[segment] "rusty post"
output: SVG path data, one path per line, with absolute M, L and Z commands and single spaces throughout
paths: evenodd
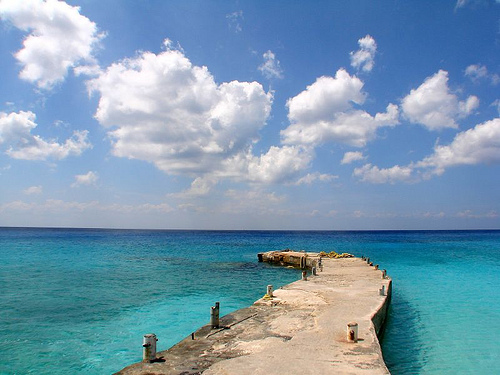
M 347 324 L 347 341 L 350 342 L 357 342 L 358 340 L 358 324 L 355 322 L 351 322 Z

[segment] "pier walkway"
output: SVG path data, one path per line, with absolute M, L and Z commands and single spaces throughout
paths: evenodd
M 257 301 L 251 306 L 226 315 L 220 319 L 220 328 L 214 329 L 208 324 L 168 350 L 156 354 L 159 361 L 151 363 L 138 363 L 125 368 L 117 374 L 202 374 L 206 375 L 219 374 L 251 375 L 262 374 L 390 374 L 383 360 L 378 335 L 383 326 L 391 294 L 391 279 L 383 276 L 383 271 L 376 269 L 360 258 L 333 259 L 322 258 L 322 271 L 318 270 L 317 277 L 309 274 L 307 280 L 299 280 L 274 291 L 273 298 L 264 298 Z M 347 324 L 355 321 L 358 326 L 358 342 L 349 342 Z M 273 258 L 286 265 L 285 256 L 294 258 L 294 253 L 289 252 L 279 255 L 273 251 Z M 317 266 L 318 254 L 308 253 L 306 266 Z M 264 253 L 264 259 L 260 253 L 258 258 L 265 261 L 268 253 Z M 383 286 L 383 296 L 380 290 Z

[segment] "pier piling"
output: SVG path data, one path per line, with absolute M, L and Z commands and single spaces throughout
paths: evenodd
M 266 292 L 267 296 L 268 296 L 272 298 L 273 296 L 273 287 L 272 285 L 268 285 L 267 288 L 267 294 Z
M 347 341 L 352 342 L 357 342 L 358 340 L 358 323 L 354 322 L 352 322 L 347 324 Z
M 156 357 L 156 343 L 158 340 L 155 334 L 147 334 L 143 336 L 143 362 L 149 363 L 153 362 Z
M 214 329 L 219 328 L 219 320 L 220 304 L 221 303 L 217 302 L 214 304 L 216 305 L 211 307 L 211 311 L 210 322 L 212 328 Z

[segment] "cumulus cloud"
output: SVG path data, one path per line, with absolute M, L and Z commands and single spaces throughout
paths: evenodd
M 282 79 L 283 77 L 283 72 L 280 66 L 280 62 L 276 59 L 275 55 L 272 51 L 268 50 L 263 56 L 264 62 L 258 68 L 267 79 L 273 79 L 271 78 Z
M 218 180 L 212 176 L 205 176 L 203 177 L 198 177 L 192 181 L 190 188 L 178 193 L 169 194 L 170 196 L 178 198 L 190 198 L 204 196 L 209 194 L 214 186 L 217 184 Z
M 90 185 L 95 185 L 98 179 L 99 178 L 97 173 L 92 171 L 89 171 L 88 173 L 80 175 L 76 175 L 75 178 L 75 182 L 70 186 L 73 187 L 77 187 L 85 185 L 89 186 Z
M 495 119 L 479 124 L 472 128 L 457 134 L 452 142 L 448 145 L 436 145 L 433 154 L 425 158 L 416 165 L 419 168 L 431 169 L 432 174 L 441 175 L 447 168 L 460 165 L 466 165 L 487 164 L 500 163 L 500 117 Z
M 373 69 L 374 63 L 374 58 L 377 49 L 377 45 L 373 37 L 367 34 L 366 36 L 358 40 L 359 50 L 355 52 L 354 51 L 350 53 L 351 62 L 351 66 L 357 69 L 365 72 L 369 72 Z
M 379 167 L 367 164 L 362 167 L 354 169 L 353 175 L 361 179 L 361 181 L 376 184 L 394 183 L 404 181 L 409 182 L 412 176 L 413 167 L 402 167 L 398 165 L 391 167 L 392 168 L 380 169 Z
M 26 188 L 28 189 L 23 190 L 23 193 L 27 195 L 38 195 L 42 193 L 43 191 L 43 189 L 41 185 L 37 185 L 39 186 L 33 186 Z
M 295 97 L 291 98 L 287 101 L 287 106 L 289 110 L 289 119 L 292 123 L 311 124 L 333 118 L 336 113 L 350 109 L 352 106 L 351 102 L 358 104 L 364 103 L 366 94 L 362 90 L 364 84 L 360 79 L 355 76 L 351 76 L 343 69 L 339 69 L 336 73 L 335 77 L 323 76 L 318 79 Z
M 226 171 L 240 177 L 239 178 L 247 181 L 259 183 L 280 183 L 288 181 L 296 176 L 302 171 L 308 168 L 314 157 L 312 150 L 308 148 L 297 146 L 271 146 L 267 152 L 258 156 L 253 156 L 250 152 L 244 156 L 240 154 L 238 157 L 228 161 Z
M 33 112 L 27 111 L 21 111 L 17 113 L 13 112 L 8 114 L 0 111 L 0 145 L 6 145 L 8 148 L 6 152 L 9 156 L 16 159 L 33 160 L 40 160 L 55 159 L 60 160 L 72 155 L 77 156 L 87 149 L 92 147 L 88 140 L 88 131 L 75 131 L 72 137 L 68 139 L 63 143 L 59 143 L 56 141 L 46 141 L 39 136 L 31 134 L 31 131 L 38 126 L 35 122 L 36 116 Z
M 64 80 L 68 70 L 79 65 L 96 65 L 93 53 L 96 46 L 103 35 L 98 33 L 96 24 L 80 13 L 80 8 L 71 6 L 62 1 L 52 0 L 25 0 L 21 1 L 15 0 L 1 0 L 0 5 L 0 18 L 11 22 L 18 29 L 31 33 L 23 40 L 23 48 L 14 55 L 22 66 L 20 78 L 36 84 L 39 88 L 47 89 Z
M 170 49 L 171 43 L 165 43 L 166 50 L 158 54 L 147 52 L 140 53 L 136 58 L 124 60 L 113 64 L 88 83 L 89 90 L 100 94 L 99 105 L 95 116 L 101 125 L 107 128 L 112 144 L 112 153 L 116 156 L 153 162 L 159 169 L 171 174 L 188 174 L 197 176 L 212 172 L 221 172 L 224 162 L 234 157 L 247 154 L 258 137 L 258 132 L 265 124 L 271 110 L 272 94 L 266 93 L 260 83 L 235 81 L 216 84 L 213 77 L 206 67 L 194 66 L 182 51 Z
M 290 126 L 281 131 L 282 142 L 288 144 L 316 146 L 326 142 L 339 142 L 357 147 L 361 147 L 374 138 L 379 127 L 398 125 L 399 112 L 397 105 L 389 104 L 385 113 L 378 113 L 373 116 L 362 110 L 354 109 L 352 103 L 361 104 L 365 101 L 366 94 L 362 91 L 363 82 L 355 76 L 351 76 L 343 69 L 339 69 L 334 77 L 321 77 L 296 96 L 288 100 Z
M 465 71 L 465 76 L 469 77 L 472 81 L 476 83 L 484 80 L 488 80 L 491 84 L 496 85 L 500 83 L 500 76 L 497 74 L 490 74 L 486 66 L 479 64 L 474 64 L 468 66 Z
M 362 152 L 357 151 L 355 152 L 346 152 L 344 155 L 342 161 L 341 159 L 341 164 L 350 164 L 353 162 L 366 159 L 366 155 L 365 157 Z
M 450 92 L 448 85 L 448 72 L 440 70 L 435 74 L 427 79 L 416 89 L 412 89 L 408 95 L 403 99 L 401 107 L 405 116 L 413 123 L 421 124 L 430 130 L 438 130 L 446 128 L 458 128 L 457 119 L 465 117 L 471 114 L 479 105 L 479 99 L 475 96 L 470 96 L 464 101 L 459 101 L 456 95 Z
M 459 133 L 455 137 L 449 145 L 436 145 L 432 154 L 417 162 L 402 167 L 397 165 L 390 168 L 381 168 L 367 164 L 360 168 L 354 170 L 353 175 L 365 182 L 376 183 L 415 182 L 422 179 L 428 179 L 435 175 L 442 175 L 448 168 L 465 165 L 490 164 L 496 164 L 500 163 L 500 118 L 496 118 L 477 125 L 475 127 Z

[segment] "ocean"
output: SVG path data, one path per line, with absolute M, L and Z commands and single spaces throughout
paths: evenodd
M 220 300 L 222 315 L 251 304 L 265 293 L 267 285 L 282 286 L 300 278 L 300 271 L 257 263 L 257 252 L 289 248 L 298 250 L 350 252 L 357 256 L 367 255 L 393 278 L 393 296 L 382 344 L 384 358 L 392 374 L 500 374 L 500 277 L 500 231 L 346 231 L 157 231 L 135 230 L 0 228 L 0 374 L 110 374 L 142 359 L 142 336 L 147 333 L 157 333 L 159 350 L 165 350 L 209 321 L 210 306 Z

